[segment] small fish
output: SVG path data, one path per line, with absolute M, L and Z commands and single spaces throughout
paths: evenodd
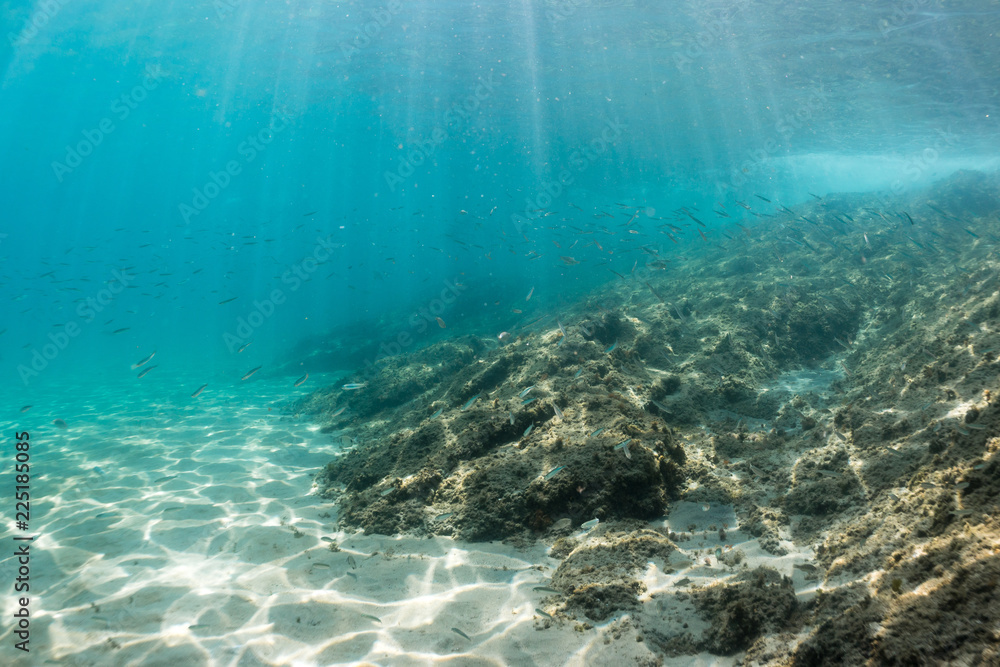
M 984 425 L 976 423 L 966 423 L 964 427 L 975 430 L 985 430 L 987 427 Z
M 557 593 L 561 593 L 561 591 L 550 587 L 544 586 L 537 586 L 532 588 L 533 591 L 548 592 Z
M 939 487 L 935 484 L 927 482 L 923 482 L 919 484 L 920 488 L 925 489 L 934 489 Z
M 675 587 L 679 586 L 683 586 L 687 585 L 691 583 L 691 579 L 687 577 L 685 577 L 674 583 Z
M 557 318 L 557 323 L 560 330 L 564 340 L 568 335 L 564 327 L 558 319 Z
M 454 513 L 450 512 L 446 513 L 444 513 L 437 516 L 432 519 L 433 522 L 436 522 L 444 520 L 454 515 Z
M 616 340 L 614 343 L 607 348 L 606 347 L 605 353 L 610 353 L 614 351 L 617 347 L 618 343 Z
M 170 507 L 163 510 L 163 513 L 175 511 L 178 511 L 184 508 L 182 507 L 174 506 L 176 507 Z
M 252 342 L 248 342 L 239 347 L 236 353 L 240 353 L 246 349 L 251 343 Z
M 510 425 L 514 425 L 514 420 L 515 422 L 514 416 L 512 411 L 509 411 L 509 419 Z
M 702 506 L 703 511 L 707 512 L 708 511 L 712 508 L 711 507 L 710 503 L 704 503 Z
M 115 334 L 118 334 L 130 330 L 130 327 L 124 327 L 126 328 L 121 328 L 116 330 L 111 333 Z
M 240 380 L 244 381 L 248 379 L 256 373 L 263 366 L 258 366 L 247 372 Z
M 533 424 L 530 424 L 525 430 L 523 433 L 522 438 L 526 438 L 531 432 L 533 428 Z
M 950 513 L 956 516 L 967 516 L 972 514 L 973 512 L 972 510 L 964 509 L 959 510 L 951 510 Z
M 442 318 L 438 317 L 436 317 L 436 321 L 439 327 L 443 329 L 446 328 L 446 324 Z
M 471 641 L 471 638 L 465 633 L 461 630 L 455 627 L 451 628 L 452 631 L 466 639 Z
M 194 624 L 188 626 L 189 631 L 190 630 L 194 630 L 205 629 L 209 627 L 209 625 L 207 624 Z
M 357 565 L 355 560 L 352 555 L 348 555 L 347 560 L 348 564 L 350 565 L 352 569 L 357 569 Z
M 529 301 L 531 298 L 534 292 L 535 287 L 532 287 L 529 292 L 526 298 L 526 301 Z
M 895 501 L 899 502 L 900 498 L 897 495 L 891 492 L 887 492 L 887 495 Z
M 359 616 L 372 620 L 381 624 L 381 620 L 377 617 L 373 615 L 367 614 L 363 614 L 363 613 Z
M 178 477 L 178 475 L 174 474 L 176 475 L 172 475 L 163 477 L 157 479 L 152 483 L 157 484 L 164 482 L 174 479 Z
M 595 437 L 603 432 L 606 429 L 603 427 L 597 429 L 590 434 L 590 437 Z
M 443 413 L 444 407 L 440 408 L 431 415 L 430 418 L 431 420 L 435 419 Z
M 68 424 L 64 420 L 56 418 L 52 422 L 52 424 L 61 429 L 68 429 Z
M 197 398 L 204 390 L 208 385 L 207 386 L 207 383 L 202 385 L 191 394 L 191 398 Z
M 523 398 L 533 389 L 535 385 L 531 385 L 525 389 L 520 392 L 518 396 L 519 398 Z
M 137 375 L 137 379 L 140 379 L 157 367 L 157 365 L 153 365 L 148 367 L 143 370 Z
M 534 398 L 530 398 L 523 401 L 522 402 L 522 406 L 524 406 L 528 405 L 538 399 Z
M 833 471 L 820 469 L 816 471 L 821 475 L 825 477 L 837 477 L 841 474 Z
M 218 305 L 223 305 L 227 303 L 229 303 L 237 299 L 239 297 L 232 297 L 219 302 Z
M 315 563 L 311 566 L 314 568 L 324 569 L 328 569 L 331 567 L 327 564 L 323 563 Z
M 552 403 L 552 406 L 554 410 L 555 414 L 555 416 L 561 420 L 564 420 L 564 416 L 562 412 L 558 406 L 554 403 Z
M 134 370 L 146 364 L 155 356 L 156 352 L 154 351 L 146 357 L 132 365 L 132 369 Z
M 799 563 L 793 565 L 793 568 L 801 570 L 801 571 L 810 573 L 818 570 L 817 566 L 807 563 Z
M 308 380 L 310 374 L 306 373 L 305 374 L 294 382 L 293 387 L 297 387 L 301 385 Z
M 969 487 L 970 483 L 966 482 L 962 482 L 954 485 L 953 489 L 956 490 L 963 490 Z
M 536 608 L 535 609 L 534 611 L 540 615 L 550 619 L 554 618 L 551 615 L 540 609 Z
M 595 527 L 599 524 L 600 520 L 595 518 L 581 524 L 581 529 L 585 530 L 589 530 Z
M 358 578 L 356 574 L 352 572 L 348 571 L 344 573 L 346 574 L 346 575 L 351 577 L 355 580 L 359 579 Z
M 616 450 L 621 449 L 627 446 L 630 441 L 631 443 L 632 438 L 629 438 L 617 444 L 613 449 Z
M 466 404 L 461 408 L 461 411 L 465 411 L 469 409 L 478 399 L 480 395 L 478 394 L 468 400 Z
M 98 466 L 95 466 L 92 470 L 97 473 L 103 476 L 107 474 L 106 473 L 103 469 Z
M 579 378 L 582 373 L 584 369 L 582 367 L 575 373 L 574 378 L 575 379 Z
M 95 516 L 96 519 L 106 518 L 112 516 L 113 516 L 117 513 L 110 511 L 108 512 L 104 512 L 100 513 Z
M 564 466 L 557 466 L 551 470 L 544 476 L 543 480 L 549 480 L 558 473 L 566 467 Z
M 392 493 L 395 489 L 395 487 L 389 487 L 380 492 L 380 496 L 384 497 Z
M 327 536 L 324 536 L 320 537 L 320 540 L 329 543 L 333 543 L 336 541 L 332 538 Z
M 763 201 L 768 202 L 766 203 L 771 203 L 771 200 L 768 199 L 758 194 L 753 195 L 755 196 Z
M 357 390 L 365 387 L 368 383 L 349 383 L 342 386 L 342 389 L 347 390 Z
M 27 412 L 27 411 L 33 407 L 32 405 L 26 405 L 22 407 L 21 406 L 20 412 L 23 413 Z

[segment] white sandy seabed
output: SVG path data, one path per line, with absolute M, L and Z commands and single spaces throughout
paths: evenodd
M 281 415 L 279 407 L 293 397 L 287 380 L 258 379 L 234 386 L 211 386 L 195 400 L 173 383 L 150 378 L 137 389 L 134 382 L 116 389 L 66 386 L 33 396 L 34 405 L 26 414 L 5 407 L 4 433 L 31 432 L 31 519 L 27 533 L 4 521 L 3 544 L 11 546 L 15 535 L 35 535 L 30 545 L 30 654 L 15 649 L 13 615 L 20 595 L 12 591 L 18 564 L 5 547 L 0 573 L 9 593 L 1 598 L 0 663 L 7 665 L 306 665 L 626 665 L 650 659 L 650 649 L 622 629 L 627 613 L 588 627 L 558 614 L 533 587 L 545 586 L 559 561 L 547 557 L 548 544 L 522 549 L 499 543 L 466 544 L 443 538 L 394 537 L 337 532 L 336 506 L 314 495 L 312 476 L 340 451 L 339 439 L 319 433 L 318 426 Z M 704 623 L 670 597 L 683 577 L 701 585 L 728 575 L 693 558 L 688 566 L 650 562 L 643 581 L 659 604 L 642 607 L 694 630 Z M 810 596 L 816 585 L 791 567 L 810 555 L 796 550 L 774 559 L 737 530 L 730 530 L 726 542 L 739 545 L 751 567 L 766 563 L 793 577 L 801 598 Z M 678 503 L 668 522 L 673 525 L 737 523 L 731 508 Z M 671 665 L 729 665 L 739 658 L 704 655 L 668 660 Z M 716 546 L 696 539 L 680 545 L 687 551 Z M 341 549 L 334 552 L 322 537 L 333 539 Z M 65 419 L 65 430 L 52 424 L 52 419 Z

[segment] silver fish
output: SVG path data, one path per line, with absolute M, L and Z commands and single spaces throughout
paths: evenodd
M 154 351 L 146 357 L 132 365 L 132 369 L 134 370 L 146 364 L 155 356 L 156 352 Z
M 557 466 L 550 471 L 544 476 L 544 480 L 549 480 L 558 473 L 566 467 L 564 466 Z

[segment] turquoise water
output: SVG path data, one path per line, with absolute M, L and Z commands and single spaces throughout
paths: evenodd
M 0 663 L 35 664 L 350 664 L 370 660 L 421 665 L 461 650 L 459 634 L 423 642 L 422 629 L 438 621 L 404 617 L 408 599 L 447 609 L 444 633 L 463 613 L 447 605 L 450 587 L 461 586 L 472 607 L 476 585 L 499 567 L 526 568 L 546 556 L 440 549 L 426 573 L 392 570 L 400 589 L 354 591 L 342 553 L 321 581 L 300 559 L 302 530 L 315 554 L 325 553 L 320 534 L 339 534 L 334 509 L 310 496 L 314 474 L 353 441 L 329 435 L 291 406 L 317 389 L 352 381 L 378 360 L 465 335 L 495 346 L 499 334 L 558 324 L 556 317 L 595 295 L 626 278 L 661 279 L 689 261 L 741 253 L 746 226 L 759 238 L 790 237 L 784 213 L 841 193 L 864 193 L 889 212 L 903 198 L 961 170 L 997 171 L 1000 142 L 997 107 L 999 6 L 991 2 L 891 2 L 847 7 L 844 3 L 579 1 L 487 3 L 200 0 L 178 2 L 47 0 L 0 3 L 0 180 L 4 192 L 0 230 L 0 361 L 5 479 L 13 479 L 14 433 L 30 431 L 38 605 L 30 658 L 13 647 L 14 593 L 4 594 Z M 823 369 L 787 369 L 771 389 L 780 394 L 825 393 L 846 375 L 831 363 Z M 478 656 L 514 663 L 534 633 L 497 622 Z M 324 633 L 300 632 L 294 609 L 316 589 L 355 616 L 323 616 Z M 372 648 L 357 614 L 389 615 L 414 631 L 391 650 Z M 535 644 L 524 659 L 556 665 L 559 653 Z M 225 611 L 199 623 L 202 593 Z M 137 620 L 134 596 L 143 590 L 155 614 Z M 384 552 L 391 544 L 358 540 L 354 553 Z M 755 429 L 770 428 L 768 419 L 726 411 Z M 7 558 L 1 571 L 12 581 L 15 563 Z M 516 579 L 518 595 L 538 581 Z M 22 532 L 5 524 L 5 544 Z
M 700 252 L 695 244 L 676 246 L 657 232 L 679 207 L 697 208 L 713 229 L 834 191 L 907 190 L 963 167 L 993 166 L 997 138 L 989 93 L 996 78 L 987 37 L 999 17 L 978 4 L 938 11 L 918 2 L 845 11 L 836 3 L 801 6 L 743 2 L 661 7 L 657 3 L 439 4 L 236 2 L 117 5 L 57 1 L 5 7 L 2 94 L 6 237 L 0 251 L 19 268 L 5 272 L 10 299 L 3 362 L 8 371 L 33 359 L 57 327 L 78 323 L 82 331 L 46 374 L 72 368 L 96 373 L 155 349 L 178 354 L 183 363 L 225 368 L 233 358 L 225 334 L 253 342 L 251 367 L 281 357 L 304 337 L 358 321 L 390 335 L 457 281 L 461 294 L 439 314 L 499 330 L 515 325 L 510 304 L 536 286 L 535 303 L 551 307 L 631 269 L 641 244 L 667 255 Z M 122 282 L 129 283 L 106 306 L 81 310 L 81 303 Z M 634 211 L 640 239 L 621 228 Z M 248 337 L 238 323 L 262 311 Z M 272 314 L 268 300 L 277 289 L 285 300 Z

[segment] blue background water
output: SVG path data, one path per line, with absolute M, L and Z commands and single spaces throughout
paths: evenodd
M 676 260 L 700 250 L 696 228 L 674 209 L 690 206 L 709 227 L 752 218 L 737 200 L 763 213 L 835 190 L 907 190 L 960 168 L 995 168 L 998 3 L 950 3 L 947 11 L 925 1 L 873 4 L 758 2 L 353 3 L 225 1 L 104 3 L 80 0 L 1 4 L 0 181 L 4 185 L 0 359 L 7 392 L 30 395 L 31 386 L 70 374 L 132 381 L 130 365 L 155 349 L 160 370 L 238 376 L 253 367 L 287 361 L 299 341 L 349 323 L 363 323 L 352 335 L 379 341 L 408 330 L 417 342 L 469 328 L 491 336 L 534 314 L 553 310 L 647 258 L 640 245 Z M 86 302 L 122 282 L 128 285 L 91 317 Z M 667 240 L 661 225 L 684 220 L 680 245 Z M 450 331 L 441 332 L 421 308 L 445 319 Z M 276 289 L 285 302 L 269 308 Z M 45 368 L 25 375 L 33 360 Z

